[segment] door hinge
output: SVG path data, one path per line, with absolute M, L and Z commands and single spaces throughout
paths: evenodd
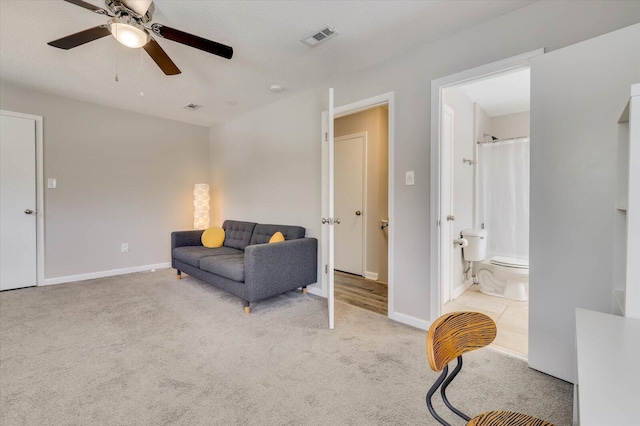
M 325 142 L 328 142 L 328 134 L 329 133 L 325 132 Z
M 440 227 L 441 225 L 441 220 L 439 219 L 437 223 L 437 226 Z
M 325 268 L 325 272 L 327 275 L 328 271 L 328 266 L 326 263 L 324 270 Z

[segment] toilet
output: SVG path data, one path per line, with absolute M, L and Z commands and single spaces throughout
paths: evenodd
M 478 263 L 476 274 L 478 279 L 480 291 L 485 294 L 496 296 L 518 301 L 527 301 L 529 290 L 529 269 L 528 260 L 502 256 L 494 256 L 489 259 Z
M 478 280 L 480 292 L 490 295 L 518 301 L 527 301 L 529 292 L 529 270 L 528 259 L 515 258 L 504 256 L 493 256 L 487 260 L 487 231 L 482 229 L 464 229 L 461 234 L 463 239 L 467 240 L 468 244 L 463 250 L 464 259 L 476 263 L 476 275 Z

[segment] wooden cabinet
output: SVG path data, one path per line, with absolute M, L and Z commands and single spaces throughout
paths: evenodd
M 613 255 L 614 259 L 613 288 L 613 313 L 629 317 L 640 319 L 640 84 L 633 84 L 631 88 L 631 94 L 629 100 L 619 121 L 619 126 L 616 200 L 614 226 L 614 240 Z

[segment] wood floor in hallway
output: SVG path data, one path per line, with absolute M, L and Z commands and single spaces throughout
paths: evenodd
M 340 301 L 386 316 L 388 311 L 388 288 L 387 284 L 382 283 L 355 275 L 337 271 L 335 271 L 335 298 Z

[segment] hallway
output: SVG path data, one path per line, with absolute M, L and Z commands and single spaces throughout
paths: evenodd
M 386 316 L 388 311 L 388 288 L 387 284 L 363 278 L 359 276 L 338 271 L 335 271 L 335 296 L 336 300 Z

